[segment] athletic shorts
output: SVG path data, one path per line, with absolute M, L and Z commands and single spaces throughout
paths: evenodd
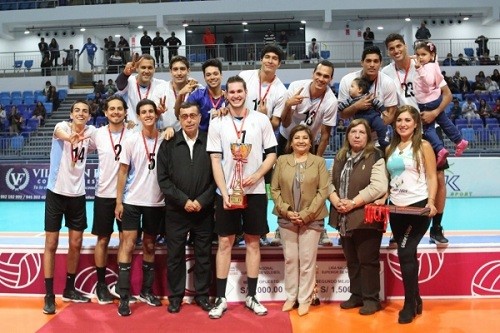
M 94 213 L 92 230 L 92 234 L 99 236 L 108 237 L 113 233 L 114 229 L 115 216 L 116 198 L 103 198 L 96 196 L 94 200 Z M 116 220 L 117 224 L 117 228 L 120 233 L 122 230 L 121 221 Z
M 224 210 L 223 205 L 222 196 L 216 194 L 216 209 L 215 213 L 216 219 L 214 232 L 221 236 L 226 236 L 238 234 L 242 231 L 247 234 L 252 235 L 261 235 L 269 233 L 269 228 L 267 222 L 267 210 L 268 200 L 266 194 L 250 194 L 246 196 L 248 205 L 246 209 Z
M 45 204 L 45 225 L 44 230 L 48 232 L 58 232 L 61 228 L 63 215 L 65 220 L 65 226 L 69 229 L 77 231 L 84 231 L 87 227 L 86 204 L 85 195 L 76 197 L 71 197 L 58 194 L 47 189 Z
M 139 229 L 140 226 L 144 233 L 154 236 L 158 235 L 164 228 L 164 223 L 165 207 L 151 207 L 123 204 L 122 225 L 122 230 L 134 231 Z

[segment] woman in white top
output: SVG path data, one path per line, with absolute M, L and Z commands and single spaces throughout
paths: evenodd
M 397 206 L 429 207 L 430 211 L 427 216 L 417 215 L 406 215 L 391 213 L 390 218 L 390 223 L 397 245 L 405 296 L 404 308 L 399 312 L 399 323 L 404 324 L 412 322 L 415 316 L 422 313 L 422 301 L 419 294 L 418 281 L 419 264 L 417 258 L 417 246 L 430 225 L 430 218 L 436 214 L 435 199 L 437 189 L 436 160 L 432 147 L 428 142 L 422 139 L 422 125 L 419 112 L 415 107 L 406 105 L 399 108 L 396 113 L 395 130 L 392 140 L 386 150 L 387 166 L 390 176 L 390 204 Z

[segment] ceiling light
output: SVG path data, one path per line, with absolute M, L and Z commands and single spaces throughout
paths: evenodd
M 406 22 L 410 22 L 411 20 L 411 18 L 410 17 L 406 17 L 405 20 Z
M 193 33 L 193 31 L 191 30 L 187 30 L 187 33 Z
M 302 25 L 303 24 L 306 24 L 306 21 L 305 20 L 301 20 Z
M 183 22 L 182 26 L 184 27 L 188 27 L 190 25 L 186 22 Z
M 114 37 L 118 38 L 122 35 L 117 34 L 115 34 Z
M 298 28 L 300 29 L 298 30 L 304 30 L 304 27 L 302 26 Z
M 464 21 L 468 21 L 469 19 L 469 17 L 467 16 L 463 18 Z
M 246 26 L 248 23 L 244 21 L 243 23 L 242 21 L 242 25 Z
M 144 26 L 140 25 L 136 28 L 141 29 L 143 29 L 143 27 Z
M 248 32 L 250 30 L 246 28 L 243 29 L 244 32 Z
M 24 33 L 25 35 L 30 34 L 30 32 L 27 28 Z
M 383 26 L 379 26 L 378 25 L 377 30 L 382 30 L 385 28 Z
M 83 32 L 87 30 L 83 27 L 81 28 L 80 29 L 81 32 Z

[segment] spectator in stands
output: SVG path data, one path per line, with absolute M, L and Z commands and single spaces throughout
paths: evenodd
M 105 116 L 104 112 L 105 98 L 101 92 L 96 92 L 95 95 L 93 102 L 95 103 L 96 110 L 95 115 L 95 117 L 98 117 Z
M 422 125 L 420 112 L 412 106 L 406 105 L 398 108 L 395 118 L 395 129 L 390 145 L 386 151 L 386 164 L 390 177 L 390 186 L 389 202 L 396 206 L 426 207 L 430 210 L 428 215 L 406 215 L 395 213 L 390 213 L 390 226 L 397 244 L 397 249 L 404 291 L 404 306 L 399 312 L 398 323 L 403 324 L 411 323 L 417 314 L 421 314 L 423 307 L 418 285 L 419 263 L 417 256 L 417 247 L 430 225 L 430 218 L 438 213 L 435 206 L 438 184 L 436 169 L 436 162 L 433 150 L 429 143 L 422 139 Z
M 451 107 L 449 112 L 450 118 L 453 123 L 455 123 L 455 120 L 461 118 L 462 113 L 462 109 L 460 106 L 460 101 L 456 98 L 454 98 L 452 102 L 453 102 L 453 106 Z
M 275 36 L 271 29 L 268 29 L 265 35 L 264 36 L 264 45 L 273 44 L 275 44 Z
M 499 86 L 496 81 L 493 81 L 491 77 L 487 76 L 484 83 L 486 90 L 490 93 L 497 93 L 499 90 Z
M 178 50 L 180 45 L 182 45 L 182 42 L 175 36 L 175 32 L 171 32 L 171 36 L 165 40 L 165 45 L 167 46 L 169 63 L 173 57 L 178 55 Z
M 488 43 L 489 39 L 483 35 L 481 35 L 476 38 L 475 43 L 478 44 L 477 52 L 477 56 L 480 57 L 487 53 L 489 54 L 489 50 L 490 51 L 487 46 L 487 41 Z
M 52 65 L 50 60 L 50 56 L 47 54 L 43 56 L 41 64 L 41 70 L 42 76 L 50 76 L 51 74 L 51 67 Z
M 450 53 L 448 53 L 446 59 L 444 59 L 442 65 L 445 66 L 456 66 L 456 63 L 454 59 L 453 61 L 453 55 Z
M 497 97 L 496 102 L 495 100 L 495 105 L 492 111 L 491 116 L 491 117 L 496 118 L 500 123 L 500 97 Z
M 94 83 L 94 93 L 98 93 L 105 94 L 105 88 L 103 80 L 98 80 L 98 82 L 96 83 Z
M 370 46 L 373 46 L 374 36 L 374 34 L 369 27 L 366 27 L 365 32 L 363 32 L 363 38 L 364 42 L 363 45 L 363 49 L 364 49 Z
M 150 54 L 150 49 L 152 44 L 152 40 L 150 36 L 148 34 L 146 30 L 145 32 L 144 30 L 143 35 L 140 40 L 141 50 L 142 54 Z
M 4 131 L 5 133 L 6 127 L 7 115 L 5 110 L 3 106 L 3 105 L 0 104 L 0 136 Z
M 480 80 L 483 84 L 486 78 L 486 76 L 484 72 L 485 71 L 480 70 L 482 71 L 479 71 L 477 75 L 480 79 Z
M 19 112 L 17 107 L 14 104 L 11 108 L 11 109 L 10 113 L 8 117 L 9 125 L 9 134 L 12 135 L 17 135 L 21 132 L 23 123 L 24 123 L 24 120 L 22 116 Z
M 469 65 L 468 61 L 465 59 L 463 54 L 461 53 L 459 53 L 458 58 L 456 61 L 456 65 L 459 66 L 465 66 Z
M 216 56 L 215 43 L 216 45 L 216 36 L 212 33 L 210 28 L 206 26 L 205 31 L 205 32 L 202 38 L 202 42 L 205 46 L 206 59 L 209 60 L 207 59 L 215 58 Z
M 128 41 L 122 36 L 120 36 L 120 38 L 117 46 L 118 46 L 120 53 L 121 58 L 122 56 L 122 60 L 123 64 L 125 64 L 131 60 L 130 55 L 130 47 Z
M 279 38 L 278 43 L 279 45 L 282 49 L 286 59 L 287 52 L 288 40 L 288 36 L 285 30 L 283 30 L 279 33 L 281 34 L 277 37 Z
M 157 67 L 164 67 L 164 55 L 163 50 L 165 42 L 164 39 L 160 36 L 160 32 L 158 31 L 157 30 L 155 38 L 153 38 L 152 43 L 153 48 L 157 65 Z
M 76 69 L 75 68 L 75 65 L 76 59 L 78 55 L 78 50 L 74 49 L 73 45 L 71 44 L 70 43 L 69 49 L 64 49 L 62 50 L 67 53 L 66 54 L 65 64 L 63 64 L 72 70 Z
M 108 55 L 109 56 L 108 59 L 113 55 L 115 54 L 116 48 L 116 42 L 114 41 L 112 36 L 110 35 L 108 38 L 108 43 L 107 47 Z
M 500 57 L 497 53 L 494 57 L 493 63 L 495 64 L 493 65 L 500 65 Z
M 415 34 L 415 38 L 418 40 L 428 40 L 431 36 L 431 34 L 429 30 L 426 26 L 426 22 L 422 21 L 419 28 L 417 30 Z
M 33 114 L 32 119 L 38 119 L 39 125 L 40 126 L 45 124 L 45 119 L 47 114 L 46 109 L 43 103 L 38 101 L 33 111 Z
M 115 74 L 120 73 L 123 62 L 122 58 L 120 55 L 119 51 L 115 51 L 113 55 L 112 54 L 108 61 L 108 70 L 107 72 L 108 74 L 113 73 L 117 73 Z
M 486 101 L 484 98 L 481 98 L 479 104 L 478 113 L 483 122 L 484 126 L 486 126 L 486 119 L 490 117 L 491 117 L 492 110 L 490 106 Z
M 282 307 L 282 311 L 290 311 L 298 305 L 298 315 L 302 316 L 308 313 L 311 304 L 316 278 L 317 245 L 325 225 L 323 220 L 329 215 L 325 202 L 329 193 L 328 171 L 324 159 L 320 156 L 313 155 L 314 138 L 308 126 L 300 124 L 294 127 L 290 132 L 290 136 L 285 155 L 279 156 L 274 169 L 271 184 L 271 193 L 275 206 L 272 214 L 278 215 L 278 222 L 285 261 L 285 284 L 286 300 Z
M 499 85 L 500 85 L 500 74 L 499 70 L 495 68 L 493 71 L 493 74 L 489 77 L 494 81 Z
M 229 63 L 231 66 L 233 59 L 233 42 L 234 42 L 232 34 L 228 33 L 226 33 L 224 37 L 223 42 L 225 45 L 226 55 L 226 59 Z
M 42 90 L 43 95 L 48 96 L 49 92 L 50 92 L 50 88 L 52 85 L 51 81 L 49 80 L 48 79 L 45 83 L 45 85 Z
M 316 42 L 316 38 L 312 38 L 311 42 L 308 47 L 308 57 L 310 60 L 315 59 L 320 59 L 319 49 L 319 45 Z
M 57 111 L 60 105 L 60 101 L 58 95 L 57 90 L 55 86 L 51 86 L 49 90 L 49 92 L 47 96 L 47 102 L 51 102 L 53 106 L 52 110 L 55 111 Z
M 471 90 L 476 94 L 487 93 L 486 86 L 485 88 L 484 82 L 484 78 L 483 80 L 479 74 L 475 76 L 475 80 L 474 82 L 471 86 Z
M 46 56 L 50 56 L 50 53 L 48 44 L 46 43 L 44 38 L 42 37 L 40 40 L 39 44 L 38 42 L 38 47 L 41 54 L 42 58 Z
M 105 87 L 105 93 L 109 96 L 113 95 L 117 92 L 117 88 L 115 84 L 112 79 L 108 79 L 107 85 Z
M 87 52 L 88 60 L 92 71 L 94 68 L 94 63 L 95 53 L 98 49 L 96 45 L 93 43 L 92 42 L 91 37 L 87 38 L 87 43 L 84 44 L 81 51 L 80 50 L 79 57 L 85 51 Z
M 50 57 L 51 65 L 57 67 L 58 65 L 58 60 L 60 57 L 60 53 L 59 46 L 55 38 L 52 38 L 52 39 L 49 45 Z
M 352 121 L 347 128 L 346 139 L 341 149 L 336 155 L 332 170 L 332 191 L 329 196 L 331 204 L 329 224 L 339 230 L 344 255 L 347 261 L 347 266 L 350 283 L 350 298 L 339 305 L 343 309 L 349 309 L 360 307 L 359 314 L 364 315 L 370 315 L 382 309 L 379 296 L 380 290 L 380 245 L 385 227 L 383 223 L 365 223 L 364 206 L 386 195 L 388 187 L 388 182 L 383 152 L 374 147 L 374 143 L 371 139 L 371 128 L 366 120 L 360 118 Z
M 489 53 L 485 52 L 480 58 L 479 56 L 479 64 L 482 65 L 493 65 L 496 63 L 490 58 Z
M 468 97 L 466 101 L 462 106 L 462 116 L 467 119 L 470 124 L 471 119 L 480 119 L 479 115 L 477 112 L 477 107 L 472 98 Z
M 462 76 L 460 81 L 459 84 L 459 89 L 461 94 L 464 95 L 468 93 L 472 92 L 471 84 L 466 76 Z

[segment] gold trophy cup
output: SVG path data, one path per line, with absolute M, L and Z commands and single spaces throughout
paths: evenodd
M 247 199 L 241 184 L 243 179 L 243 165 L 246 161 L 251 150 L 252 145 L 243 143 L 231 143 L 231 151 L 233 158 L 236 162 L 235 170 L 233 178 L 231 185 L 231 193 L 229 198 L 231 205 L 231 209 L 241 209 L 247 207 Z

